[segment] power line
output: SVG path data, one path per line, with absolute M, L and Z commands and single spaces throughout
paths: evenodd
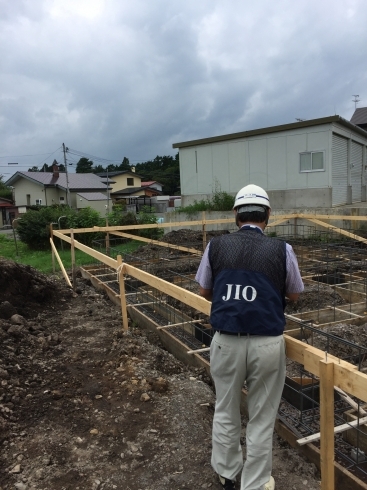
M 47 152 L 43 153 L 35 154 L 15 155 L 10 155 L 0 156 L 0 158 L 17 158 L 26 157 L 37 156 L 46 155 L 49 153 Z M 51 155 L 56 152 L 56 151 L 61 149 L 61 146 L 51 153 Z

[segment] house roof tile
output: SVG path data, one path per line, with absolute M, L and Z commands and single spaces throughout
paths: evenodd
M 367 124 L 367 107 L 362 107 L 364 108 L 357 108 L 354 113 L 350 121 L 352 123 L 356 125 L 361 124 Z
M 21 178 L 25 178 L 29 180 L 45 186 L 53 186 L 66 189 L 68 186 L 70 191 L 95 189 L 93 190 L 105 190 L 106 186 L 96 174 L 88 173 L 68 173 L 68 184 L 66 178 L 66 173 L 59 173 L 58 178 L 51 172 L 16 172 L 6 183 L 6 185 L 11 185 Z

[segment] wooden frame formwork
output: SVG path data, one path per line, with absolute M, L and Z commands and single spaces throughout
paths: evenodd
M 158 326 L 136 306 L 127 303 L 125 291 L 125 277 L 129 276 L 162 293 L 173 298 L 207 316 L 210 314 L 210 302 L 199 296 L 176 285 L 154 276 L 132 265 L 124 263 L 121 256 L 114 259 L 75 240 L 74 233 L 101 232 L 170 247 L 192 254 L 199 253 L 194 249 L 174 246 L 132 235 L 125 231 L 152 228 L 163 228 L 176 226 L 172 223 L 159 223 L 161 224 L 108 227 L 97 227 L 72 230 L 51 230 L 51 243 L 53 264 L 56 257 L 65 278 L 70 286 L 75 287 L 75 248 L 81 250 L 108 267 L 117 275 L 119 286 L 119 294 L 86 270 L 82 272 L 90 279 L 95 287 L 104 289 L 112 301 L 121 308 L 123 329 L 128 330 L 128 315 L 141 325 L 156 330 L 166 348 L 184 362 L 205 368 L 209 373 L 209 362 L 200 355 L 208 348 L 190 350 L 169 331 L 174 325 Z M 335 387 L 367 403 L 367 375 L 357 370 L 355 366 L 302 342 L 291 335 L 285 334 L 287 357 L 303 366 L 306 371 L 319 378 L 322 393 L 320 399 L 320 451 L 311 442 L 300 447 L 301 452 L 321 469 L 321 490 L 333 490 L 337 487 L 346 490 L 367 490 L 367 485 L 334 461 L 334 421 L 333 414 L 334 400 L 333 395 Z M 292 214 L 293 215 L 279 215 L 267 226 L 275 226 L 290 219 L 302 218 L 338 232 L 363 243 L 367 243 L 366 239 L 324 223 L 319 219 L 348 219 L 363 220 L 365 217 L 348 217 L 344 216 Z M 73 286 L 70 282 L 53 242 L 53 236 L 70 243 L 73 265 Z M 229 219 L 215 220 L 206 220 L 203 214 L 203 220 L 177 223 L 179 227 L 201 225 L 203 232 L 203 241 L 206 242 L 206 225 L 233 222 Z M 297 440 L 293 433 L 278 419 L 276 426 L 278 434 L 293 445 L 297 446 Z M 246 409 L 246 391 L 243 389 L 243 408 Z M 190 319 L 185 319 L 181 324 L 190 324 Z M 296 322 L 303 319 L 295 317 Z M 363 315 L 354 314 L 359 317 Z

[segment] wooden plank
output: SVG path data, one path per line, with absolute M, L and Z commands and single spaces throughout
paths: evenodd
M 334 427 L 334 434 L 345 432 L 345 431 L 350 429 L 351 428 L 367 424 L 367 417 L 363 417 L 338 426 Z M 320 439 L 320 432 L 297 440 L 297 444 L 301 445 L 300 446 L 316 441 Z
M 334 382 L 336 386 L 337 386 L 346 392 L 367 403 L 367 375 L 357 370 L 357 366 L 353 366 L 354 370 L 343 365 L 335 363 L 334 368 Z
M 52 238 L 50 238 L 50 241 L 53 252 L 55 255 L 59 264 L 63 275 L 68 285 L 72 288 L 72 285 L 64 267 L 61 259 L 53 242 Z
M 359 318 L 365 318 L 362 316 L 357 314 L 351 313 L 353 312 L 348 311 L 332 306 L 328 306 L 327 308 L 331 310 L 334 310 L 345 313 L 351 316 Z
M 209 219 L 201 220 L 183 221 L 152 224 L 130 225 L 97 227 L 97 226 L 90 228 L 83 228 L 75 229 L 73 233 L 84 233 L 100 231 L 101 232 L 108 232 L 129 230 L 148 229 L 160 228 L 183 227 L 202 226 L 203 224 L 207 225 L 216 224 L 223 224 L 234 223 L 234 218 L 222 218 L 220 219 L 215 219 L 211 220 Z M 270 216 L 270 220 L 275 219 L 291 219 L 297 217 L 297 214 L 280 214 L 276 215 Z M 70 229 L 62 229 L 57 231 L 59 233 L 66 234 L 70 234 Z
M 287 357 L 305 366 L 305 369 L 319 377 L 319 371 L 318 364 L 320 360 L 325 358 L 325 354 L 324 352 L 301 341 L 288 336 L 284 333 L 284 337 L 286 344 Z M 328 355 L 328 359 L 332 360 L 340 366 L 344 366 L 348 369 L 354 372 L 357 368 L 349 363 L 329 354 Z M 344 390 L 350 392 L 348 390 Z M 366 380 L 367 382 L 367 375 Z
M 126 274 L 128 274 L 137 279 L 142 281 L 152 287 L 158 289 L 162 292 L 192 307 L 209 316 L 210 315 L 211 303 L 205 299 L 187 290 L 181 288 L 162 279 L 160 279 L 150 274 L 127 264 L 123 265 Z
M 348 232 L 342 229 L 313 218 L 305 218 L 312 222 L 319 225 L 336 232 L 342 235 L 344 235 L 355 240 L 363 243 L 367 243 L 367 239 L 365 239 L 357 235 Z
M 74 239 L 74 244 L 76 248 L 84 252 L 92 257 L 109 266 L 116 270 L 118 265 L 116 260 L 83 244 Z M 59 238 L 71 244 L 71 240 L 70 238 L 55 230 L 54 230 L 53 234 Z
M 321 469 L 321 490 L 335 490 L 334 479 L 334 381 L 333 377 L 334 369 L 334 363 L 330 360 L 319 360 L 320 382 L 320 447 Z
M 268 229 L 270 227 L 279 225 L 284 222 L 289 220 L 289 218 L 283 218 L 281 219 L 280 219 L 274 222 L 268 223 L 267 225 Z
M 334 387 L 334 388 L 343 398 L 352 408 L 358 412 L 360 416 L 367 415 L 367 412 L 361 407 L 344 392 L 344 391 L 337 387 Z
M 193 253 L 197 255 L 201 255 L 202 253 L 200 250 L 192 248 L 178 246 L 160 241 L 134 235 L 116 231 L 112 232 L 111 233 L 111 234 L 122 237 L 144 242 L 151 244 L 182 251 L 190 253 Z
M 210 351 L 210 347 L 206 347 L 206 348 L 197 349 L 195 350 L 191 350 L 187 351 L 187 354 L 191 355 L 199 353 L 208 352 Z
M 188 321 L 173 324 L 169 324 L 162 326 L 157 327 L 157 330 L 159 330 L 172 327 L 181 326 L 186 325 L 184 324 L 200 323 L 204 320 L 190 320 Z M 139 304 L 134 305 L 137 306 L 139 306 Z
M 322 219 L 329 220 L 337 220 L 358 221 L 366 221 L 367 219 L 367 215 L 362 216 L 342 215 L 327 215 L 309 214 L 299 213 L 298 215 L 297 213 L 297 218 L 307 219 L 311 218 L 315 219 L 324 220 Z

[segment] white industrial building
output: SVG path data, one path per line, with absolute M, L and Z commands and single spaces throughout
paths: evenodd
M 318 119 L 301 121 L 288 124 L 173 144 L 173 148 L 179 148 L 182 207 L 210 196 L 218 189 L 234 195 L 244 185 L 251 183 L 261 186 L 268 191 L 273 209 L 283 209 L 325 207 L 330 207 L 366 201 L 366 159 L 367 131 L 337 115 Z

